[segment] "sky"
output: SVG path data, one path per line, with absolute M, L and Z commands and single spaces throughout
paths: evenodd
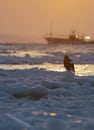
M 94 0 L 0 0 L 0 34 L 6 34 L 27 35 L 32 36 L 30 35 L 38 36 L 42 36 L 47 33 L 50 33 L 51 29 L 53 34 L 64 35 L 68 34 L 73 30 L 75 29 L 77 33 L 82 34 L 91 35 L 89 36 L 94 37 L 94 14 Z

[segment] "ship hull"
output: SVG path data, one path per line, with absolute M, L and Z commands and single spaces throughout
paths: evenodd
M 71 39 L 61 38 L 56 38 L 52 37 L 54 38 L 46 37 L 45 36 L 46 41 L 50 44 L 79 44 L 86 43 L 85 41 L 78 39 L 73 39 L 75 40 Z

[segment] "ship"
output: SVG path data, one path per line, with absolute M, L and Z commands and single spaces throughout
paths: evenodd
M 78 35 L 74 32 L 76 31 L 71 31 L 73 32 L 69 35 L 65 35 L 61 36 L 59 35 L 54 35 L 51 33 L 48 35 L 44 36 L 44 37 L 49 44 L 80 44 L 91 43 L 91 41 L 89 41 L 90 37 L 91 36 Z

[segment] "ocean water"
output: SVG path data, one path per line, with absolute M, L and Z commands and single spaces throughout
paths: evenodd
M 0 68 L 3 69 L 9 70 L 12 69 L 29 69 L 38 67 L 39 68 L 44 68 L 48 70 L 58 71 L 61 72 L 65 70 L 65 69 L 63 65 L 63 56 L 66 54 L 68 54 L 73 61 L 75 65 L 76 70 L 76 74 L 79 75 L 87 75 L 94 74 L 93 72 L 94 56 L 94 44 L 81 45 L 65 45 L 67 44 L 62 45 L 60 44 L 58 45 L 54 44 L 56 45 L 50 44 L 52 45 L 46 44 L 0 44 Z
M 59 45 L 37 44 L 0 44 L 0 129 L 4 130 L 8 129 L 9 130 L 55 130 L 94 130 L 94 44 L 80 45 Z M 63 62 L 64 58 L 62 57 L 67 53 L 73 61 L 75 65 L 75 74 L 66 71 L 64 67 Z M 32 94 L 32 90 L 36 94 L 43 94 L 44 91 L 47 95 L 46 99 L 45 97 L 39 99 L 41 100 L 36 100 L 31 98 Z M 20 97 L 19 99 L 14 95 L 19 95 Z

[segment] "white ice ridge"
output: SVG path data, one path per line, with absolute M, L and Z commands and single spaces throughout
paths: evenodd
M 24 127 L 31 128 L 31 125 L 30 125 L 24 121 L 20 119 L 18 119 L 18 118 L 14 116 L 9 113 L 6 113 L 6 116 L 18 123 L 22 125 Z

